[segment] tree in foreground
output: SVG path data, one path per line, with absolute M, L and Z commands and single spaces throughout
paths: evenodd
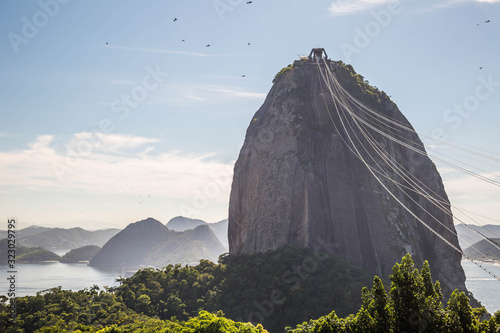
M 299 325 L 295 329 L 286 328 L 287 333 L 303 333 L 354 332 L 366 333 L 397 332 L 410 332 L 488 333 L 495 333 L 500 332 L 500 310 L 488 320 L 480 320 L 486 312 L 484 307 L 473 309 L 469 303 L 469 299 L 464 292 L 455 290 L 452 294 L 445 309 L 442 304 L 443 296 L 441 292 L 439 281 L 433 284 L 429 265 L 426 260 L 420 272 L 415 266 L 411 257 L 408 253 L 402 260 L 400 264 L 396 263 L 390 276 L 391 284 L 389 293 L 387 293 L 380 278 L 375 276 L 372 289 L 364 288 L 362 294 L 363 305 L 356 315 L 351 315 L 345 318 L 340 318 L 333 312 L 316 320 L 312 320 Z

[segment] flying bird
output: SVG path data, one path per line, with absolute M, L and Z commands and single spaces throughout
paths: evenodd
M 480 69 L 484 68 L 482 67 L 478 68 Z
M 242 75 L 242 77 L 245 77 L 245 75 Z
M 245 3 L 250 4 L 252 3 L 252 1 L 248 1 Z
M 485 23 L 489 23 L 490 21 L 491 20 L 486 20 Z
M 249 46 L 251 43 L 248 43 Z
M 206 47 L 210 47 L 212 45 L 208 44 L 207 43 Z
M 106 42 L 106 45 L 108 45 L 108 42 Z
M 185 40 L 186 39 L 182 39 L 181 42 L 184 42 Z
M 177 18 L 173 18 L 175 19 L 172 21 L 176 22 L 177 20 Z

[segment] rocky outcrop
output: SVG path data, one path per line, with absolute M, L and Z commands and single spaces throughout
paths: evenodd
M 356 121 L 346 114 L 342 117 L 335 113 L 334 103 L 315 65 L 303 65 L 285 71 L 276 81 L 263 104 L 250 122 L 242 149 L 235 165 L 229 208 L 229 244 L 230 254 L 263 252 L 287 246 L 317 248 L 335 252 L 350 262 L 382 277 L 388 277 L 394 264 L 409 251 L 418 265 L 426 259 L 430 262 L 434 278 L 439 279 L 446 293 L 455 288 L 465 290 L 465 276 L 460 263 L 460 254 L 431 232 L 400 204 L 398 200 L 432 228 L 455 246 L 459 247 L 451 217 L 420 195 L 403 187 L 399 189 L 391 179 L 405 185 L 404 181 L 373 149 L 357 129 Z M 448 207 L 449 203 L 440 177 L 435 166 L 430 159 L 374 131 L 369 131 L 373 138 L 400 167 L 417 179 Z M 341 84 L 348 92 L 381 114 L 410 128 L 410 124 L 386 94 L 370 86 L 350 67 L 340 63 L 335 73 Z M 378 121 L 378 125 L 383 131 L 397 136 L 412 147 L 423 149 L 421 141 L 413 131 L 397 131 Z M 352 135 L 364 158 L 372 165 L 379 165 L 383 187 L 362 161 L 353 154 L 354 146 L 349 143 L 347 134 Z M 360 113 L 360 118 L 373 123 L 373 117 Z M 384 186 L 394 194 L 396 199 L 389 195 Z

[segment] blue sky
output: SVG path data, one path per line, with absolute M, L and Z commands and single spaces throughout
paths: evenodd
M 500 53 L 500 0 L 410 1 L 365 0 L 357 1 L 336 0 L 308 2 L 292 0 L 265 1 L 213 0 L 146 1 L 48 0 L 2 0 L 0 8 L 0 216 L 17 218 L 21 225 L 79 226 L 90 229 L 124 225 L 151 216 L 165 222 L 178 214 L 213 222 L 226 218 L 233 165 L 238 155 L 248 124 L 263 101 L 277 72 L 313 47 L 323 46 L 331 58 L 349 63 L 372 84 L 387 92 L 418 131 L 431 155 L 445 156 L 457 164 L 465 162 L 498 181 L 500 177 L 500 163 L 457 152 L 435 139 L 437 135 L 486 151 L 499 159 Z M 500 220 L 500 189 L 437 163 L 451 202 L 483 217 L 475 216 L 480 223 L 500 223 L 489 218 Z

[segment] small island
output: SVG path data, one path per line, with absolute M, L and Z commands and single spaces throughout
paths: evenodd
M 89 245 L 76 249 L 74 249 L 65 254 L 61 259 L 60 262 L 65 263 L 73 263 L 86 262 L 88 263 L 101 248 L 99 246 L 93 245 Z

